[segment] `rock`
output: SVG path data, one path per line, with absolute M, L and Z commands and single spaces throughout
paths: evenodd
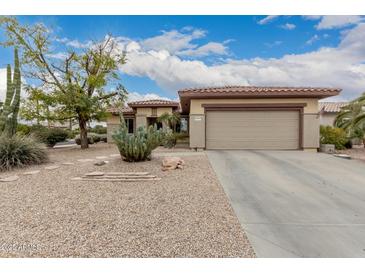
M 70 162 L 63 162 L 62 165 L 74 165 L 74 163 Z
M 3 178 L 0 179 L 0 182 L 8 182 L 17 181 L 19 178 L 19 176 L 15 175 L 13 176 L 11 176 Z
M 120 154 L 110 154 L 110 157 L 120 157 Z
M 337 157 L 350 160 L 351 158 L 351 156 L 347 154 L 332 154 L 336 157 Z
M 47 170 L 54 170 L 59 168 L 61 166 L 57 165 L 52 165 L 54 166 L 48 166 L 44 168 Z
M 76 161 L 83 162 L 91 162 L 95 160 L 91 159 L 79 159 Z
M 94 165 L 99 166 L 105 165 L 107 163 L 104 161 L 99 161 L 95 163 L 94 164 Z
M 331 154 L 335 153 L 335 145 L 331 144 L 321 144 L 320 147 L 320 152 L 322 152 L 326 153 Z
M 34 170 L 32 171 L 24 172 L 23 175 L 34 175 L 39 173 L 41 171 L 39 170 Z
M 182 169 L 182 166 L 185 164 L 183 160 L 179 157 L 165 157 L 162 161 L 162 170 L 164 171 L 178 169 L 176 168 Z
M 89 176 L 87 177 L 92 176 L 90 177 L 97 176 L 102 176 L 106 173 L 102 172 L 94 171 L 96 172 L 93 172 L 85 174 L 85 176 Z

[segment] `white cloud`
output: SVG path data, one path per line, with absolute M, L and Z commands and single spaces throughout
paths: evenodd
M 296 25 L 295 24 L 287 23 L 283 25 L 281 25 L 281 28 L 288 30 L 292 30 L 296 28 Z
M 156 99 L 167 100 L 172 100 L 171 98 L 163 97 L 155 93 L 150 93 L 144 94 L 137 92 L 129 92 L 127 100 L 127 102 L 139 101 L 148 100 Z
M 6 90 L 6 68 L 0 68 L 0 101 L 3 102 L 4 102 L 5 98 Z
M 210 42 L 204 45 L 193 49 L 189 49 L 178 52 L 177 55 L 184 56 L 189 56 L 202 57 L 214 54 L 221 55 L 227 55 L 228 53 L 228 47 L 221 43 L 214 42 Z
M 306 41 L 307 46 L 308 45 L 312 45 L 312 44 L 320 39 L 318 35 L 316 34 L 314 35 L 309 39 Z
M 48 57 L 56 59 L 60 59 L 62 60 L 67 58 L 67 53 L 63 52 L 57 52 L 59 53 L 49 54 L 47 55 Z
M 229 59 L 220 64 L 209 65 L 199 60 L 185 60 L 177 55 L 169 54 L 165 51 L 149 50 L 138 50 L 128 53 L 127 57 L 129 62 L 121 67 L 122 71 L 129 75 L 147 77 L 153 80 L 164 90 L 170 91 L 172 95 L 176 95 L 176 90 L 187 87 L 202 86 L 233 85 L 273 85 L 296 86 L 315 86 L 338 87 L 344 89 L 343 98 L 352 98 L 364 91 L 365 83 L 365 45 L 362 40 L 365 35 L 365 24 L 361 23 L 343 34 L 340 43 L 337 47 L 324 47 L 311 52 L 300 54 L 287 54 L 280 58 Z
M 361 16 L 357 16 L 355 15 L 351 16 L 335 15 L 333 16 L 323 16 L 321 20 L 316 27 L 318 29 L 326 29 L 339 28 L 359 23 L 363 20 Z
M 271 16 L 266 16 L 266 17 L 258 21 L 258 24 L 262 25 L 267 24 L 271 22 L 277 18 L 278 17 L 280 16 L 273 15 L 269 15 Z
M 61 38 L 56 38 L 55 41 L 65 45 L 68 46 L 80 49 L 84 48 L 88 48 L 92 46 L 93 42 L 89 40 L 89 41 L 80 42 L 80 41 L 76 39 L 72 40 L 69 39 L 65 37 Z
M 330 15 L 320 16 L 316 15 L 314 16 L 303 16 L 304 19 L 311 20 L 320 20 L 319 23 L 314 27 L 319 30 L 328 29 L 341 28 L 360 23 L 361 22 L 365 20 L 362 16 L 352 15 Z
M 163 31 L 161 35 L 160 35 L 143 40 L 140 43 L 144 49 L 149 50 L 166 50 L 173 54 L 179 51 L 183 50 L 192 49 L 197 47 L 197 45 L 191 43 L 193 40 L 201 38 L 205 36 L 205 31 L 198 29 L 189 29 L 188 33 L 183 33 L 176 30 L 168 31 Z
M 0 102 L 4 102 L 5 100 L 6 95 L 6 91 L 7 73 L 7 69 L 5 68 L 0 68 Z M 21 95 L 22 98 L 25 94 L 24 90 L 24 86 L 22 86 Z M 26 82 L 24 78 L 23 79 L 22 77 L 22 82 L 25 86 Z

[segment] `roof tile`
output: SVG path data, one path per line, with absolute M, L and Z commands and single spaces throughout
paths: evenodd
M 333 113 L 337 113 L 341 111 L 341 108 L 349 104 L 347 103 L 349 102 L 319 102 L 319 110 L 324 112 Z

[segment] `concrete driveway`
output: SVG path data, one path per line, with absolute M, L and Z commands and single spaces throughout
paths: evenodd
M 356 160 L 347 160 L 324 154 L 299 151 L 206 151 L 208 157 L 230 201 L 255 250 L 258 257 L 365 257 L 365 162 L 360 162 Z

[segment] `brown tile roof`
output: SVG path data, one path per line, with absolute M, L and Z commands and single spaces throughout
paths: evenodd
M 224 86 L 222 87 L 191 88 L 179 90 L 178 93 L 180 97 L 181 106 L 184 113 L 189 111 L 190 103 L 190 99 L 195 98 L 244 98 L 316 98 L 320 99 L 340 94 L 341 89 L 333 88 L 296 87 L 269 87 L 247 86 Z
M 303 87 L 268 87 L 246 86 L 226 86 L 222 87 L 215 87 L 197 88 L 193 88 L 183 89 L 178 92 L 180 96 L 192 95 L 193 96 L 218 96 L 216 97 L 224 96 L 228 96 L 239 95 L 244 97 L 248 97 L 252 96 L 256 97 L 277 96 L 283 97 L 287 96 L 306 97 L 318 97 L 320 98 L 337 95 L 340 93 L 341 89 L 333 88 L 325 88 Z
M 134 113 L 133 109 L 129 107 L 124 107 L 120 108 L 116 107 L 111 107 L 107 109 L 107 112 L 114 113 L 118 114 L 121 110 L 123 114 L 127 114 L 132 113 L 130 114 Z
M 349 102 L 319 102 L 319 110 L 324 112 L 333 113 L 337 113 L 341 111 L 341 108 L 349 104 L 347 103 Z
M 152 100 L 136 101 L 128 103 L 129 107 L 133 107 L 131 108 L 138 107 L 150 107 L 165 106 L 169 106 L 177 108 L 179 107 L 179 102 L 168 100 L 154 99 Z

